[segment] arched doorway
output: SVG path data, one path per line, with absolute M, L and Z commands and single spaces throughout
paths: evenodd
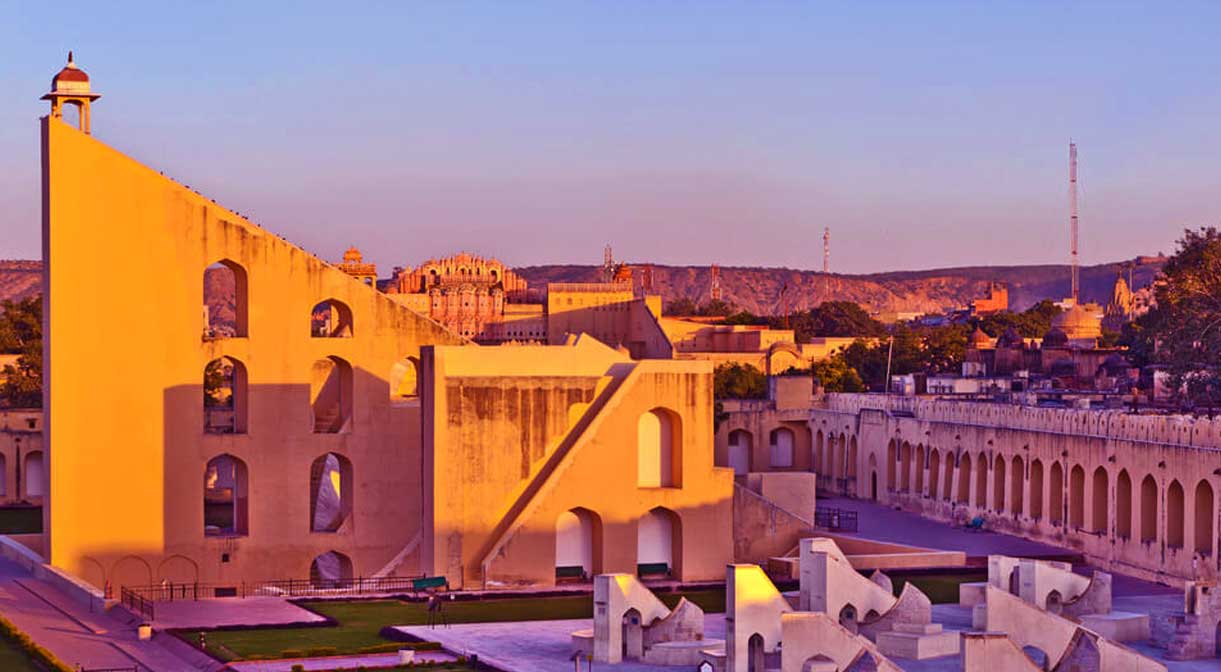
M 840 625 L 854 634 L 858 632 L 857 612 L 854 606 L 850 604 L 846 604 L 839 612 L 838 619 Z
M 680 557 L 679 550 L 681 546 L 681 519 L 671 510 L 661 507 L 657 507 L 644 514 L 638 522 L 637 568 L 639 576 L 678 576 L 676 559 Z
M 1196 487 L 1194 506 L 1194 550 L 1207 558 L 1211 558 L 1213 550 L 1213 522 L 1215 518 L 1214 507 L 1214 495 L 1211 485 L 1205 480 L 1201 480 Z
M 638 487 L 681 487 L 681 424 L 677 415 L 667 409 L 657 408 L 641 414 L 638 420 Z
M 556 579 L 587 580 L 601 570 L 598 564 L 598 535 L 600 527 L 596 514 L 584 508 L 576 508 L 559 514 L 556 522 L 555 557 Z
M 752 436 L 747 430 L 738 429 L 730 432 L 728 442 L 728 465 L 734 469 L 735 475 L 743 475 L 750 472 L 750 459 Z
M 640 660 L 643 656 L 643 631 L 642 616 L 638 610 L 633 608 L 625 612 L 622 621 L 622 660 L 626 661 L 633 660 Z
M 876 459 L 874 455 L 870 454 L 868 463 L 870 476 L 870 498 L 873 502 L 878 500 L 878 479 Z
M 765 672 L 765 647 L 764 640 L 761 634 L 755 633 L 749 638 L 747 643 L 748 659 L 748 672 Z
M 794 435 L 791 429 L 781 427 L 771 431 L 769 438 L 769 455 L 770 467 L 776 469 L 784 469 L 793 467 L 794 449 Z
M 314 558 L 311 564 L 310 573 L 311 586 L 320 589 L 336 589 L 350 586 L 354 573 L 351 559 L 345 554 L 334 551 L 329 551 Z
M 1100 533 L 1107 533 L 1109 525 L 1109 497 L 1108 493 L 1109 479 L 1105 468 L 1098 466 L 1092 477 L 1092 516 L 1091 527 L 1092 531 Z

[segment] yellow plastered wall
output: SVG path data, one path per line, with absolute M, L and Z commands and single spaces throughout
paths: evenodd
M 49 562 L 98 584 L 123 585 L 188 580 L 224 583 L 307 576 L 312 558 L 331 549 L 349 555 L 357 575 L 379 571 L 420 530 L 419 463 L 420 410 L 418 400 L 390 400 L 391 367 L 429 343 L 460 343 L 460 339 L 316 257 L 61 122 L 42 119 L 46 327 L 44 400 L 51 479 L 46 531 Z M 241 537 L 205 537 L 203 530 L 203 476 L 208 459 L 228 453 L 246 462 L 249 481 L 249 534 Z M 247 274 L 249 336 L 212 341 L 202 339 L 203 269 L 224 258 L 241 265 Z M 206 363 L 224 354 L 244 363 L 249 383 L 247 434 L 209 435 L 203 432 L 202 378 Z M 337 533 L 310 532 L 310 464 L 328 451 L 338 453 L 353 463 L 353 513 Z M 313 434 L 309 396 L 310 365 L 332 355 L 351 364 L 353 409 L 349 432 Z M 324 299 L 340 300 L 352 310 L 353 338 L 310 338 L 310 308 Z
M 716 580 L 732 557 L 732 471 L 712 465 L 712 372 L 709 363 L 662 360 L 633 361 L 583 336 L 576 346 L 530 346 L 474 350 L 445 347 L 426 348 L 423 360 L 425 424 L 425 501 L 432 504 L 426 515 L 425 556 L 432 559 L 431 573 L 447 575 L 452 585 L 547 585 L 554 582 L 556 522 L 560 514 L 578 507 L 593 513 L 599 523 L 593 572 L 636 572 L 638 520 L 655 507 L 666 507 L 680 519 L 674 566 L 682 580 Z M 676 487 L 641 488 L 637 484 L 637 435 L 640 416 L 656 408 L 667 409 L 681 422 L 681 478 Z

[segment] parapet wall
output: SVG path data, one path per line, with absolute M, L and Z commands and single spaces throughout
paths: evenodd
M 1064 434 L 1080 437 L 1186 446 L 1221 452 L 1221 418 L 1214 420 L 1183 415 L 1147 416 L 1112 410 L 1051 409 L 992 403 L 882 396 L 862 394 L 828 394 L 822 410 L 854 414 L 866 409 L 913 415 L 920 420 Z

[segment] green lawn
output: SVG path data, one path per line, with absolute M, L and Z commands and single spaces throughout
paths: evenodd
M 5 637 L 0 637 L 0 670 L 7 672 L 42 672 L 42 668 L 38 667 L 22 650 Z
M 427 625 L 427 612 L 425 603 L 394 600 L 362 600 L 358 601 L 309 601 L 301 604 L 337 621 L 340 625 L 331 627 L 282 628 L 208 631 L 206 637 L 210 652 L 228 660 L 247 659 L 254 657 L 282 657 L 285 650 L 305 651 L 312 648 L 333 647 L 335 653 L 354 653 L 369 647 L 388 646 L 388 641 L 379 635 L 380 628 L 390 625 Z M 467 623 L 590 618 L 593 610 L 592 595 L 566 597 L 489 599 L 484 601 L 454 601 L 445 603 L 445 615 L 449 623 Z M 709 612 L 723 612 L 725 603 L 724 590 L 708 590 L 677 594 L 660 594 L 660 598 L 671 608 L 683 595 Z M 198 631 L 183 634 L 184 639 L 193 644 L 198 641 Z
M 986 581 L 987 577 L 986 572 L 965 572 L 960 574 L 934 575 L 916 575 L 890 574 L 895 591 L 896 596 L 900 594 L 904 586 L 909 580 L 918 588 L 927 595 L 933 604 L 957 603 L 959 598 L 959 584 L 966 582 Z
M 0 509 L 0 534 L 25 534 L 42 532 L 42 507 L 6 507 Z

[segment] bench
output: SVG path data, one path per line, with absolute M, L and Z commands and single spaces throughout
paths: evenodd
M 583 566 L 557 566 L 555 574 L 556 579 L 564 579 L 583 580 L 587 577 Z
M 446 577 L 442 576 L 436 576 L 434 577 L 425 577 L 414 579 L 411 581 L 412 590 L 417 592 L 441 588 L 448 590 L 448 582 Z
M 964 528 L 968 531 L 983 531 L 984 529 L 985 522 L 984 518 L 980 516 L 976 516 L 966 523 L 964 524 Z
M 667 562 L 658 562 L 656 563 L 642 563 L 638 564 L 638 576 L 655 575 L 666 575 L 670 574 L 670 568 Z

